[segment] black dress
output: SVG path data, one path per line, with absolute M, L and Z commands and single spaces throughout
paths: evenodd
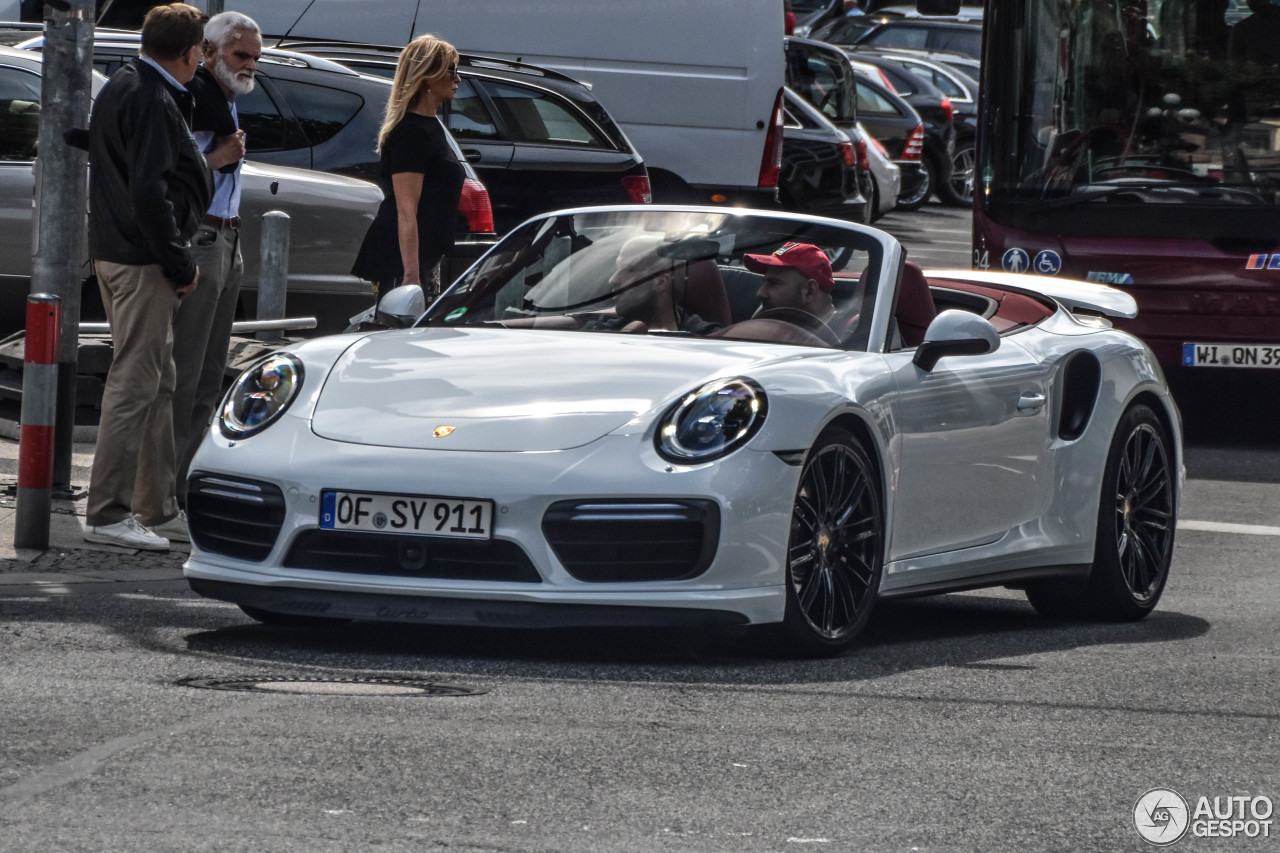
M 423 173 L 423 183 L 417 211 L 420 279 L 426 285 L 433 269 L 452 248 L 458 206 L 465 174 L 445 135 L 447 131 L 437 117 L 408 113 L 389 134 L 381 152 L 379 185 L 385 196 L 362 244 L 351 273 L 368 281 L 390 284 L 404 277 L 398 233 L 398 218 L 392 179 L 393 174 L 405 172 Z

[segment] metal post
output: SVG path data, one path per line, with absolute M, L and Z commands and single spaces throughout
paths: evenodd
M 54 425 L 59 368 L 58 355 L 61 319 L 60 301 L 57 295 L 39 293 L 28 296 L 19 446 L 19 464 L 14 541 L 15 548 L 48 549 L 49 543 L 54 447 Z
M 290 217 L 282 211 L 269 211 L 262 216 L 261 243 L 257 306 L 257 319 L 262 320 L 278 320 L 285 317 L 286 294 L 288 273 L 288 262 L 290 243 Z M 278 331 L 257 332 L 258 341 L 277 340 L 282 337 Z
M 31 293 L 49 293 L 60 297 L 62 305 L 57 387 L 53 488 L 64 491 L 70 488 L 81 287 L 87 275 L 85 242 L 87 183 L 87 153 L 63 143 L 64 130 L 88 127 L 91 86 L 94 0 L 67 0 L 45 6 L 45 42 L 43 50 L 42 107 L 39 122 L 39 155 L 33 251 Z

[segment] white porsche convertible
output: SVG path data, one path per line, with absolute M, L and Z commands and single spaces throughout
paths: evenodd
M 379 318 L 395 328 L 319 338 L 273 353 L 237 379 L 192 467 L 187 510 L 194 545 L 184 573 L 197 593 L 236 603 L 253 618 L 275 625 L 370 620 L 489 626 L 760 625 L 801 654 L 839 653 L 859 635 L 878 600 L 1000 585 L 1024 590 L 1036 610 L 1059 618 L 1134 620 L 1153 610 L 1167 581 L 1182 481 L 1180 418 L 1152 353 L 1106 318 L 1134 316 L 1134 300 L 1114 288 L 1044 277 L 955 271 L 920 273 L 895 239 L 878 230 L 820 218 L 747 210 L 638 206 L 561 211 L 528 221 L 499 243 L 425 311 L 416 286 L 384 295 Z

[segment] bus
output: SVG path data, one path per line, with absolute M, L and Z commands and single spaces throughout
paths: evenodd
M 1151 346 L 1173 381 L 1220 378 L 1280 367 L 1280 7 L 1267 0 L 987 0 L 973 218 L 973 265 L 978 268 L 1061 276 L 1109 284 L 1133 294 L 1140 308 L 1137 318 L 1122 325 Z

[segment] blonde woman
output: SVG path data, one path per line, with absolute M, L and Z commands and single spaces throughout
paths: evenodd
M 436 116 L 440 106 L 454 97 L 458 88 L 458 53 L 453 46 L 433 36 L 423 34 L 409 43 L 401 53 L 377 146 L 380 156 L 379 184 L 385 197 L 365 238 L 351 272 L 374 283 L 376 291 L 383 292 L 401 284 L 421 284 L 430 303 L 440 292 L 440 260 L 452 249 L 454 226 L 465 172 L 446 139 L 447 130 Z

